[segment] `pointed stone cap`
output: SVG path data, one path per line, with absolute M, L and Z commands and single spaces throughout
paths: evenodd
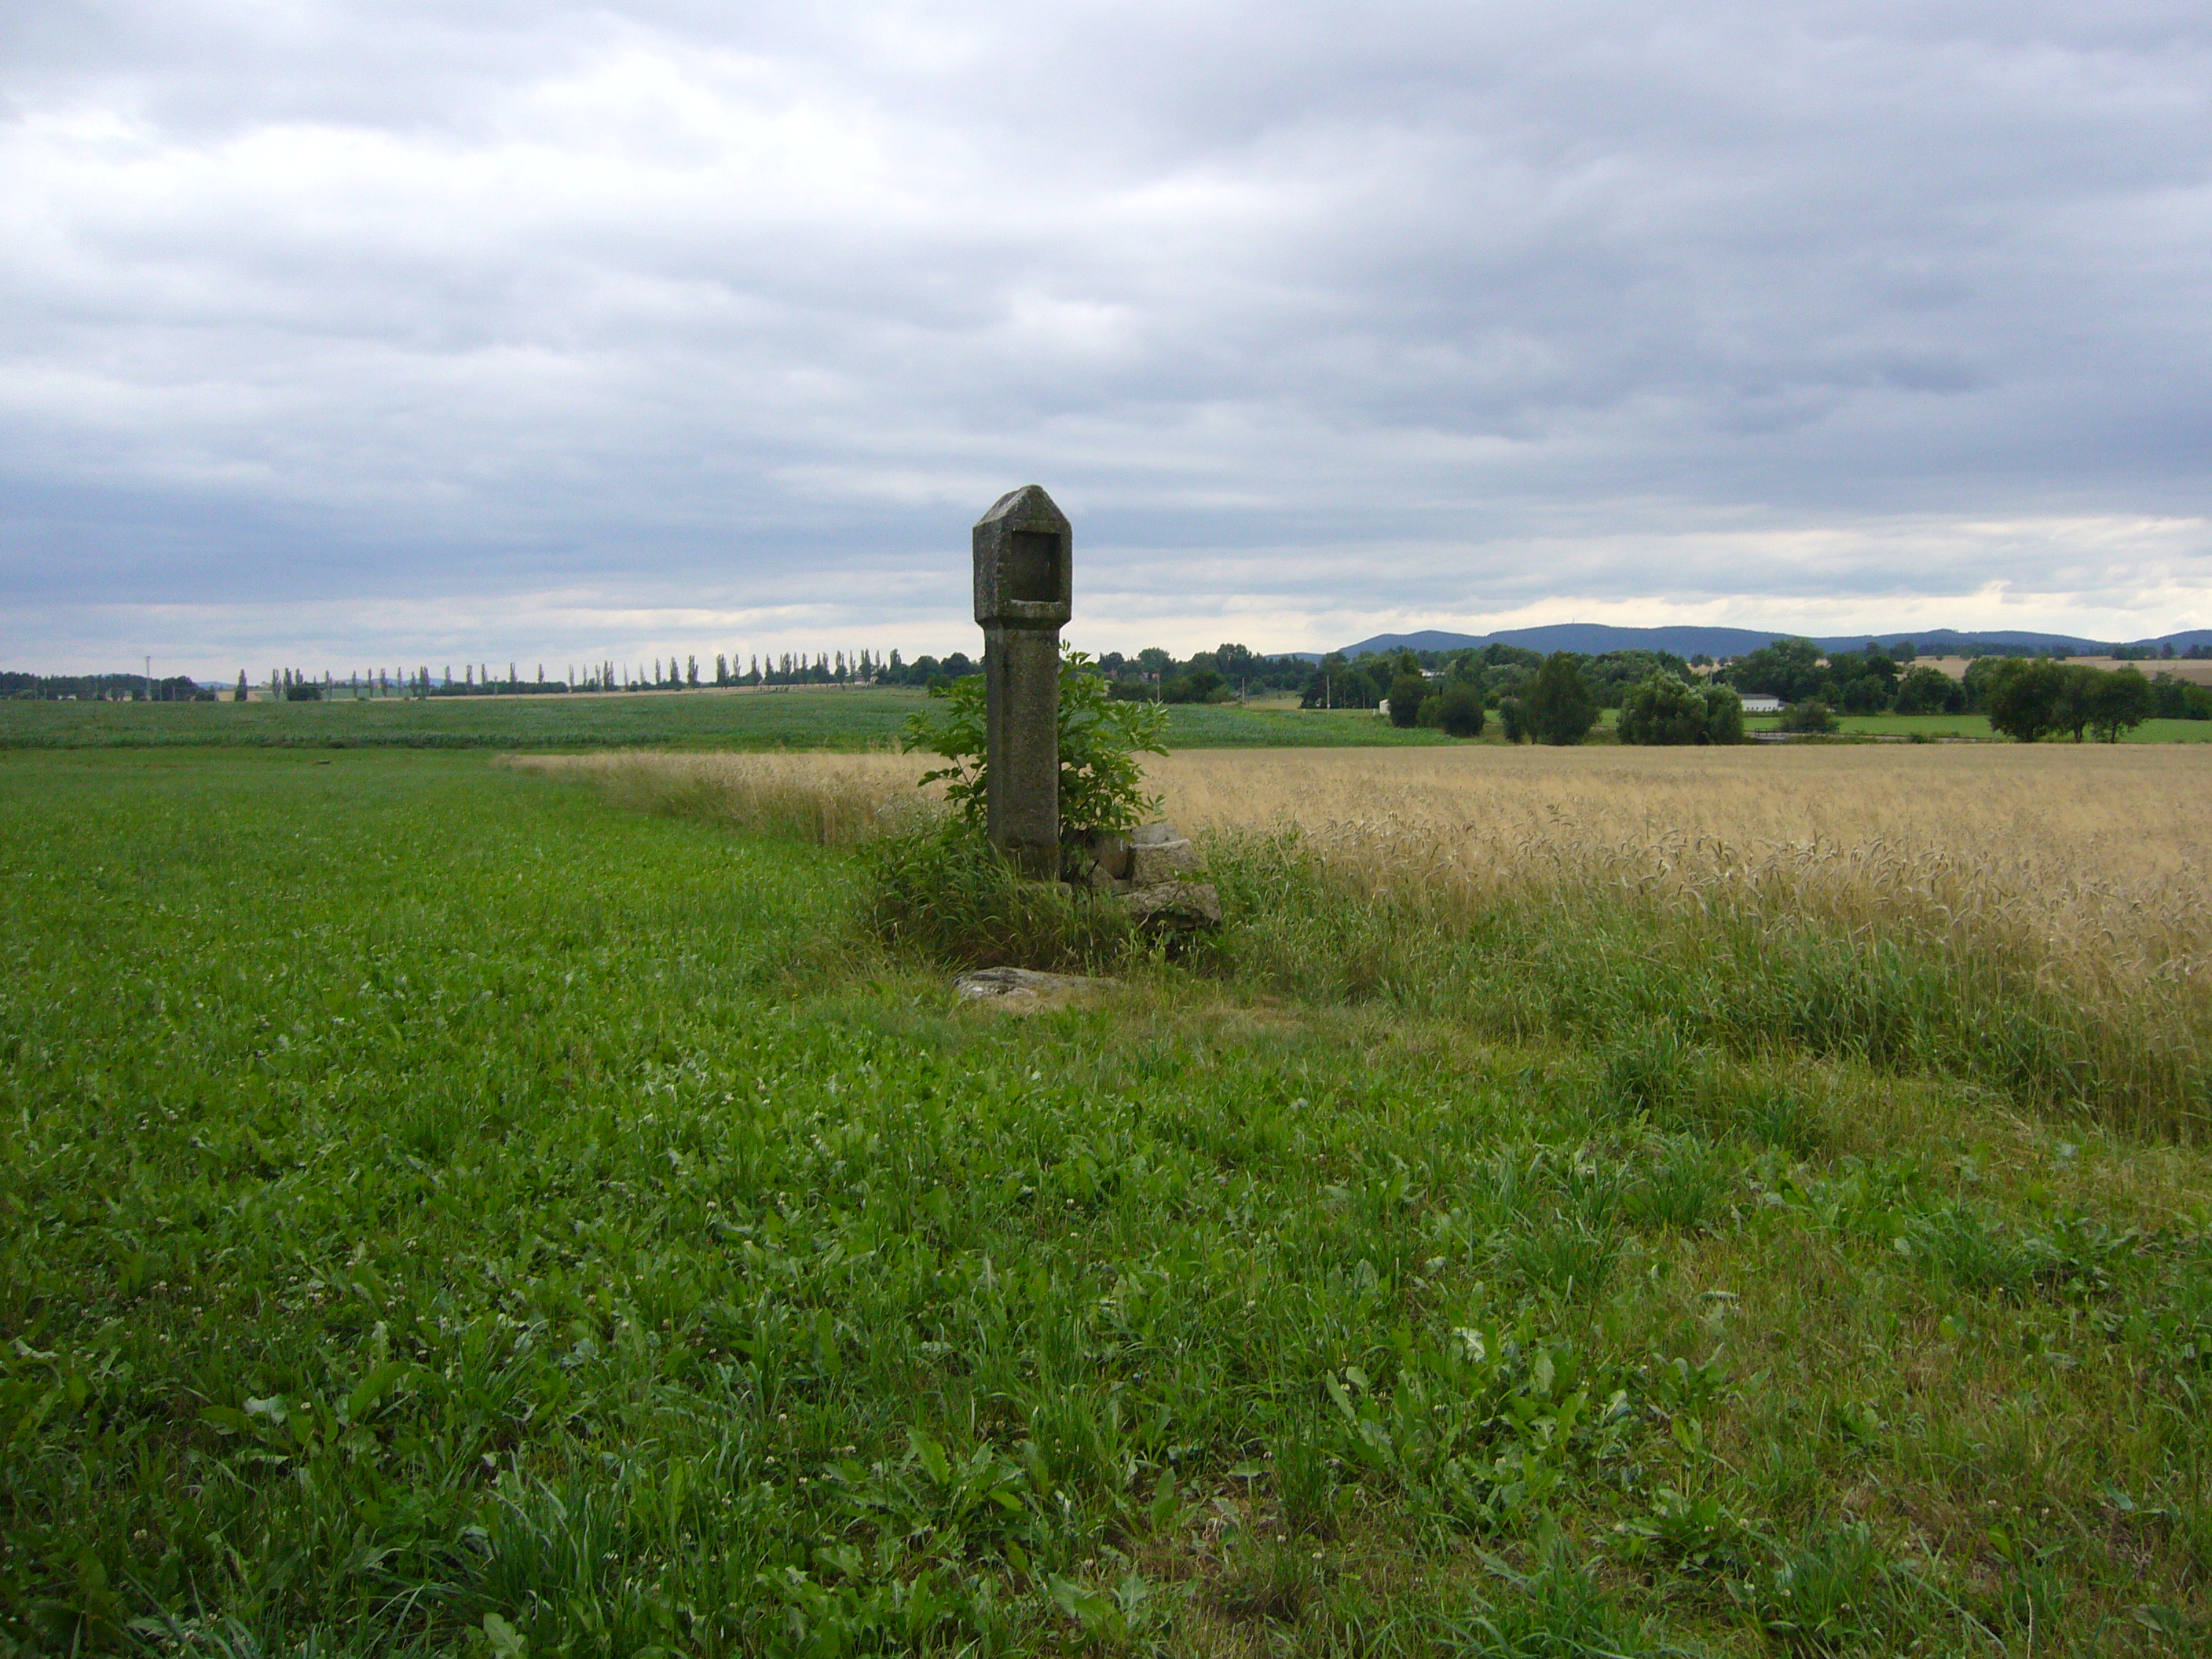
M 975 618 L 979 624 L 1056 629 L 1066 623 L 1072 613 L 1072 525 L 1042 488 L 1032 483 L 1001 496 L 972 529 Z

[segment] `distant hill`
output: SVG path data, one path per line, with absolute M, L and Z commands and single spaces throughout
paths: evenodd
M 1923 655 L 1951 654 L 1960 647 L 1974 642 L 2014 646 L 2033 650 L 2067 650 L 2079 655 L 2104 652 L 2116 642 L 2094 641 L 2075 636 L 2002 629 L 1963 632 L 1949 629 L 1935 629 L 1912 633 L 1878 634 L 1823 638 L 1818 641 L 1824 648 L 1849 649 L 1863 646 L 1871 638 L 1888 647 L 1910 638 Z M 2176 643 L 2176 651 L 2186 649 L 2185 641 Z
M 1594 655 L 1613 651 L 1639 649 L 1670 652 L 1686 658 L 1702 653 L 1717 658 L 1736 657 L 1791 635 L 1786 631 L 1696 626 L 1632 628 L 1601 624 L 1571 623 L 1503 630 L 1480 636 L 1434 630 L 1375 635 L 1344 648 L 1346 656 L 1400 649 L 1440 652 L 1501 643 L 1546 653 L 1564 650 Z M 1872 639 L 1889 647 L 1910 639 L 1922 655 L 1946 655 L 1972 641 L 2090 655 L 2109 651 L 2115 643 L 2075 636 L 2002 629 L 1962 631 L 1946 629 L 1883 631 L 1817 638 L 1823 650 L 1857 649 Z M 2192 629 L 2135 643 L 2154 647 L 2170 643 L 2177 653 L 2212 640 L 2212 629 Z
M 1674 626 L 1653 628 L 1626 628 L 1600 624 L 1571 623 L 1504 630 L 1480 637 L 1429 629 L 1412 634 L 1376 635 L 1346 649 L 1349 656 L 1384 650 L 1449 651 L 1497 642 L 1540 652 L 1568 651 L 1595 655 L 1611 651 L 1632 649 L 1665 650 L 1686 657 L 1702 653 L 1717 656 L 1741 655 L 1785 635 L 1778 633 L 1718 627 Z

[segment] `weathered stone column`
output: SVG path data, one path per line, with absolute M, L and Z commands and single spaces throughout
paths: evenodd
M 1059 879 L 1058 718 L 1059 632 L 1072 611 L 1072 526 L 1042 488 L 1031 484 L 1002 496 L 973 527 L 975 616 L 986 635 L 988 835 L 1025 874 L 1038 879 Z

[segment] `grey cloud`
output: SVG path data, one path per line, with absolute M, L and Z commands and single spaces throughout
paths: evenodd
M 0 594 L 87 639 L 117 603 L 238 612 L 211 651 L 310 615 L 321 640 L 356 600 L 368 633 L 422 626 L 401 605 L 587 591 L 605 604 L 758 614 L 816 598 L 832 616 L 927 632 L 958 625 L 965 523 L 1008 483 L 1042 478 L 1079 516 L 1100 601 L 1146 621 L 1218 611 L 1312 621 L 1389 611 L 1498 614 L 1550 600 L 1737 606 L 1753 622 L 1822 603 L 1978 595 L 2000 580 L 2066 615 L 2122 613 L 2148 592 L 2212 622 L 2212 542 L 2185 526 L 2140 556 L 2086 558 L 2090 524 L 2204 518 L 2212 237 L 2212 25 L 2185 6 L 1253 7 L 1085 10 L 880 6 L 736 17 L 721 7 L 27 5 L 0 24 Z M 42 645 L 11 625 L 0 645 L 27 659 Z

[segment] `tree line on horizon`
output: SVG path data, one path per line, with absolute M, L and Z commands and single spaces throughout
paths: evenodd
M 2109 673 L 2049 655 L 1989 646 L 1969 663 L 1963 682 L 1918 661 L 1911 642 L 1826 653 L 1809 638 L 1785 638 L 1723 663 L 1649 649 L 1546 653 L 1500 642 L 1446 650 L 1267 656 L 1231 641 L 1181 659 L 1161 648 L 1104 653 L 1091 665 L 1112 697 L 1185 704 L 1231 702 L 1254 695 L 1295 693 L 1305 708 L 1389 708 L 1394 722 L 1473 737 L 1495 715 L 1509 738 L 1575 743 L 1608 710 L 1620 710 L 1624 741 L 1728 742 L 1741 738 L 1739 694 L 1769 694 L 1786 704 L 1785 726 L 1818 732 L 1840 714 L 1986 714 L 1996 732 L 2030 741 L 2052 732 L 2116 734 L 2147 719 L 2212 720 L 2212 690 L 2162 672 L 2148 680 L 2129 666 Z M 695 653 L 568 666 L 564 678 L 478 661 L 434 676 L 428 667 L 319 677 L 292 668 L 272 670 L 262 685 L 281 699 L 316 701 L 328 696 L 432 697 L 733 688 L 875 685 L 935 686 L 980 672 L 982 665 L 963 652 L 906 659 L 898 650 L 713 654 L 709 667 Z M 101 700 L 212 700 L 216 690 L 180 675 L 151 682 L 141 675 L 46 676 L 0 672 L 0 696 Z M 235 696 L 253 690 L 241 670 Z
M 7 671 L 0 672 L 0 698 L 40 700 L 191 702 L 215 700 L 214 688 L 197 684 L 185 675 L 151 678 L 143 673 L 106 673 L 76 675 L 52 675 Z
M 1453 735 L 1475 736 L 1494 712 L 1509 739 L 1577 744 L 1607 710 L 1619 710 L 1621 741 L 1648 744 L 1724 743 L 1743 740 L 1741 695 L 1765 693 L 1784 703 L 1784 729 L 1810 732 L 1834 730 L 1837 714 L 1985 714 L 1996 733 L 2025 741 L 2058 732 L 2113 739 L 2148 718 L 2212 720 L 2212 690 L 2163 672 L 2148 679 L 2130 664 L 2110 672 L 2045 656 L 1990 653 L 1971 661 L 1963 681 L 1873 642 L 1862 651 L 1825 653 L 1810 639 L 1783 639 L 1723 665 L 1639 648 L 1601 653 L 1542 653 L 1500 643 L 1437 653 L 1402 650 L 1323 658 L 1301 696 L 1305 707 L 1387 707 L 1394 724 L 1436 726 Z

